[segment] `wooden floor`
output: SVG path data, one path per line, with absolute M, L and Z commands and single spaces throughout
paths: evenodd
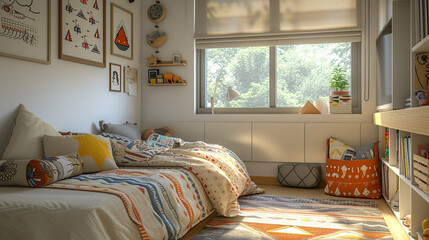
M 267 195 L 284 196 L 290 197 L 313 198 L 334 198 L 338 199 L 340 197 L 336 197 L 324 194 L 323 188 L 308 189 L 294 188 L 289 188 L 280 186 L 268 185 L 257 185 L 267 191 L 263 194 Z M 380 210 L 383 214 L 385 221 L 388 226 L 391 233 L 395 240 L 406 240 L 410 239 L 407 233 L 406 233 L 390 208 L 384 200 L 384 199 L 373 200 L 367 199 L 361 199 L 364 200 L 368 200 L 376 202 Z M 345 199 L 351 199 L 349 198 L 342 198 Z M 359 198 L 355 200 L 360 200 Z

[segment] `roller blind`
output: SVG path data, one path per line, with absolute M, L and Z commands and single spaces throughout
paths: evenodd
M 361 0 L 195 0 L 195 36 L 197 48 L 201 49 L 215 47 L 236 47 L 282 45 L 302 43 L 316 43 L 353 42 L 361 41 L 362 29 L 362 5 Z

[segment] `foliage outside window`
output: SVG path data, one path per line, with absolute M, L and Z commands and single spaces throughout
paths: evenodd
M 205 57 L 200 62 L 204 67 L 201 76 L 201 94 L 205 102 L 199 105 L 203 108 L 210 108 L 210 99 L 213 95 L 216 79 L 219 83 L 214 104 L 216 108 L 230 108 L 234 109 L 259 108 L 300 108 L 308 101 L 327 100 L 331 90 L 330 85 L 331 73 L 335 67 L 340 67 L 345 70 L 346 79 L 351 79 L 352 63 L 352 43 L 347 43 L 291 45 L 272 47 L 214 48 L 202 50 Z M 241 93 L 238 99 L 228 102 L 225 95 L 229 86 Z M 275 74 L 270 76 L 270 72 Z

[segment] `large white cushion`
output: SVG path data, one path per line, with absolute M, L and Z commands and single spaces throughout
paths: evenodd
M 43 135 L 57 136 L 61 135 L 49 124 L 45 122 L 27 110 L 25 106 L 21 104 L 19 107 L 10 138 L 7 146 L 3 154 L 2 159 L 10 160 L 27 159 L 31 159 L 44 158 L 43 147 Z

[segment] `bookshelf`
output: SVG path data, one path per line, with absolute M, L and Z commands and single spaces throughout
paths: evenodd
M 374 114 L 374 124 L 379 125 L 380 152 L 382 171 L 383 197 L 390 206 L 397 190 L 399 190 L 399 209 L 392 209 L 401 223 L 406 215 L 411 214 L 411 225 L 409 229 L 404 227 L 412 239 L 417 239 L 422 236 L 422 220 L 429 217 L 429 190 L 427 186 L 428 176 L 420 173 L 427 171 L 427 166 L 415 165 L 414 161 L 426 161 L 420 157 L 421 147 L 429 145 L 429 106 L 419 106 L 419 102 L 414 96 L 416 72 L 415 60 L 417 54 L 429 52 L 429 4 L 424 0 L 379 0 L 378 18 L 377 59 L 377 108 L 378 112 Z M 384 142 L 386 128 L 390 129 L 388 143 Z M 404 153 L 404 139 L 407 139 L 407 154 Z M 384 156 L 384 150 L 387 144 L 389 148 L 388 156 Z M 427 181 L 422 183 L 421 178 Z
M 374 114 L 374 123 L 379 126 L 380 153 L 382 168 L 383 197 L 390 206 L 396 191 L 399 190 L 399 209 L 391 208 L 401 223 L 406 215 L 411 214 L 411 228 L 403 227 L 413 239 L 417 239 L 419 233 L 422 233 L 421 223 L 424 219 L 429 217 L 429 194 L 421 189 L 415 179 L 414 171 L 421 166 L 414 166 L 414 159 L 419 159 L 419 146 L 425 146 L 429 145 L 429 135 L 428 131 L 429 121 L 429 107 L 415 107 L 407 109 L 379 112 Z M 405 161 L 404 143 L 404 139 L 409 139 L 408 144 L 408 161 Z M 388 144 L 385 140 L 385 129 L 389 129 L 389 135 Z M 384 155 L 387 144 L 389 146 L 388 156 Z M 405 174 L 405 169 L 409 169 L 408 174 Z

